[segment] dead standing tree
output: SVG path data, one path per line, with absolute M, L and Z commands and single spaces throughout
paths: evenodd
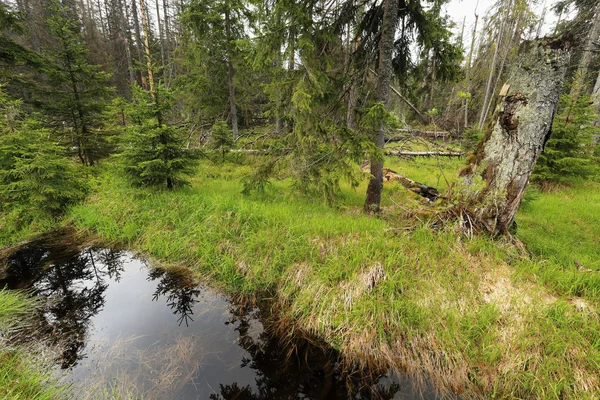
M 503 95 L 493 121 L 486 136 L 479 145 L 476 151 L 470 158 L 467 167 L 461 171 L 469 198 L 475 199 L 476 217 L 494 234 L 505 234 L 513 222 L 528 182 L 538 157 L 550 136 L 552 123 L 559 98 L 562 91 L 566 69 L 570 58 L 569 43 L 567 39 L 545 38 L 525 43 L 521 47 L 519 55 L 508 78 L 509 89 Z

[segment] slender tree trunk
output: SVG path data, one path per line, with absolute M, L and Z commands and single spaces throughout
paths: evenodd
M 139 21 L 139 14 L 137 8 L 137 3 L 136 5 L 137 0 L 132 0 L 132 16 L 134 24 L 134 30 L 136 42 L 136 46 L 138 59 L 140 66 L 144 64 L 144 57 L 142 49 L 143 45 L 140 26 Z M 141 80 L 142 86 L 146 91 L 148 89 L 146 77 L 142 71 L 140 71 Z
M 148 78 L 149 89 L 153 98 L 156 98 L 155 85 L 153 72 L 151 50 L 149 40 L 150 31 L 147 17 L 145 0 L 140 0 L 140 11 L 142 20 L 142 24 L 144 32 L 144 45 L 145 49 L 146 59 Z
M 124 10 L 124 14 L 120 14 L 125 18 L 122 22 L 122 27 L 125 34 L 125 44 L 127 61 L 129 72 L 129 76 L 131 85 L 134 85 L 136 82 L 136 77 L 135 72 L 134 65 L 131 53 L 131 39 L 132 35 L 129 26 L 129 21 L 130 21 L 128 8 L 127 1 L 123 0 L 121 3 Z
M 514 39 L 518 28 L 518 20 L 515 22 L 511 37 L 506 45 L 506 50 L 499 66 L 496 80 L 495 85 L 492 86 L 492 92 L 498 87 L 500 82 L 502 78 L 502 74 L 504 69 L 505 63 L 508 57 Z M 485 116 L 489 115 L 490 108 L 492 105 L 492 101 L 490 100 L 485 110 Z
M 578 96 L 585 85 L 585 80 L 592 57 L 595 44 L 598 40 L 600 35 L 600 0 L 596 7 L 590 30 L 588 35 L 580 62 L 576 73 L 575 74 L 570 94 L 575 100 Z
M 158 0 L 155 0 L 155 5 L 157 18 L 157 22 L 159 34 L 160 47 L 161 63 L 163 78 L 163 83 L 166 82 L 166 65 L 165 50 L 164 43 L 163 24 L 161 21 L 159 2 Z
M 435 54 L 432 55 L 431 78 L 430 88 L 429 103 L 429 109 L 432 109 L 434 104 L 433 103 L 434 92 L 436 80 L 436 59 Z
M 470 77 L 472 59 L 475 43 L 477 30 L 477 26 L 479 17 L 475 12 L 475 20 L 474 27 L 472 33 L 471 43 L 470 48 L 468 60 L 466 67 L 467 92 L 470 93 L 471 89 L 471 75 Z M 464 119 L 464 124 L 465 130 L 468 126 L 468 120 L 469 98 L 465 98 Z
M 227 53 L 228 61 L 227 59 L 228 77 L 229 96 L 231 121 L 234 139 L 235 141 L 239 137 L 237 113 L 235 90 L 235 70 L 232 62 L 233 52 L 231 49 L 231 30 L 229 10 L 225 11 L 225 22 L 227 46 Z
M 376 100 L 385 104 L 387 109 L 389 98 L 390 85 L 392 81 L 393 69 L 392 61 L 395 36 L 398 17 L 398 3 L 394 0 L 385 0 L 380 42 L 379 45 L 379 56 L 378 75 L 376 91 Z M 370 171 L 372 176 L 369 182 L 366 195 L 365 208 L 366 212 L 378 212 L 380 208 L 383 185 L 383 159 L 380 157 L 373 157 L 370 161 Z M 379 149 L 383 149 L 385 144 L 385 127 L 382 123 L 376 133 L 375 131 L 374 140 L 375 144 Z
M 97 0 L 97 7 L 99 18 L 100 18 L 101 30 L 104 38 L 106 38 L 106 31 L 103 14 L 102 13 L 102 7 L 100 1 L 101 0 Z
M 292 72 L 295 68 L 295 38 L 296 34 L 295 32 L 295 28 L 292 26 L 289 31 L 289 38 L 288 49 L 289 53 L 288 58 L 289 56 L 288 69 Z
M 478 126 L 480 130 L 483 128 L 487 114 L 486 114 L 488 103 L 491 94 L 493 77 L 500 44 L 504 31 L 505 18 L 503 18 L 500 27 L 496 43 L 494 43 L 495 48 L 488 78 L 485 92 L 484 96 L 484 100 L 481 111 Z
M 364 81 L 366 72 L 361 73 L 352 61 L 352 54 L 357 51 L 362 40 L 357 28 L 355 26 L 356 35 L 351 45 L 348 42 L 347 47 L 347 70 L 352 77 L 348 95 L 348 107 L 346 120 L 347 126 L 351 129 L 357 129 L 356 112 L 359 102 L 359 87 Z M 357 14 L 357 20 L 360 20 L 364 14 L 364 4 L 359 6 Z M 350 41 L 351 33 L 350 24 L 349 24 L 347 33 L 348 37 L 348 41 Z
M 281 115 L 282 91 L 278 84 L 276 91 L 275 118 L 275 129 L 278 134 L 283 133 L 283 127 Z M 281 52 L 279 46 L 275 52 L 274 60 L 276 76 L 279 76 L 281 69 L 281 63 L 282 65 L 281 56 Z
M 598 73 L 592 94 L 593 99 L 595 107 L 595 111 L 598 116 L 595 125 L 598 126 L 600 125 L 600 71 L 599 69 Z M 596 138 L 595 141 L 598 142 L 598 138 Z
M 169 79 L 165 78 L 165 86 L 168 87 L 170 86 L 170 79 L 172 79 L 171 54 L 171 29 L 170 24 L 169 9 L 168 0 L 163 0 L 163 7 L 164 29 L 164 36 L 165 34 L 164 43 L 164 47 L 166 63 L 164 67 L 166 72 L 166 77 L 171 78 Z M 168 66 L 168 71 L 166 70 Z
M 506 234 L 513 222 L 527 184 L 538 157 L 550 136 L 553 118 L 563 86 L 565 73 L 570 59 L 569 43 L 560 39 L 545 38 L 533 41 L 522 47 L 522 53 L 518 56 L 508 80 L 511 88 L 498 109 L 496 122 L 469 161 L 468 165 L 461 173 L 468 188 L 468 193 L 476 197 L 477 213 L 480 221 L 484 221 L 490 231 L 497 234 Z M 479 175 L 483 180 L 486 186 L 480 190 L 476 188 Z

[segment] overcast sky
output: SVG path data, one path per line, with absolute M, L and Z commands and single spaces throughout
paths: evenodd
M 466 17 L 464 39 L 464 43 L 468 46 L 475 19 L 474 13 L 476 9 L 479 16 L 478 31 L 482 25 L 482 18 L 486 13 L 498 0 L 451 0 L 446 6 L 446 10 L 456 25 L 454 29 L 455 33 L 459 36 L 464 18 Z M 545 7 L 547 10 L 545 16 L 545 23 L 541 34 L 548 34 L 553 30 L 557 17 L 550 9 L 557 0 L 547 0 L 544 4 L 544 0 L 540 0 L 533 8 L 539 18 L 542 14 Z

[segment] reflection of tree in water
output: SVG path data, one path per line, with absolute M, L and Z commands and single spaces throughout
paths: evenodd
M 243 305 L 235 305 L 232 310 L 233 318 L 226 323 L 235 324 L 240 336 L 238 344 L 251 354 L 251 358 L 243 360 L 242 367 L 247 366 L 254 370 L 256 377 L 256 392 L 249 386 L 239 387 L 236 383 L 229 385 L 220 385 L 220 394 L 211 395 L 211 400 L 230 400 L 289 399 L 305 398 L 310 399 L 346 399 L 350 398 L 373 399 L 392 399 L 400 389 L 399 384 L 391 384 L 388 388 L 376 385 L 349 392 L 346 385 L 352 378 L 345 376 L 338 370 L 334 351 L 304 338 L 299 338 L 292 344 L 284 346 L 268 333 L 265 329 L 256 337 L 251 337 L 251 321 L 257 321 L 260 317 L 260 311 L 256 308 L 248 309 Z
M 82 351 L 84 347 L 86 332 L 92 317 L 98 313 L 105 304 L 104 293 L 107 287 L 106 278 L 117 277 L 123 269 L 123 252 L 105 249 L 99 250 L 90 249 L 80 250 L 76 248 L 60 247 L 45 247 L 45 243 L 34 243 L 11 256 L 8 263 L 10 276 L 5 282 L 0 282 L 0 287 L 5 285 L 11 288 L 32 288 L 37 295 L 46 299 L 46 306 L 42 308 L 36 333 L 44 335 L 39 339 L 48 339 L 62 349 L 61 368 L 69 368 L 83 357 Z
M 157 301 L 160 296 L 166 296 L 168 306 L 172 309 L 174 314 L 179 316 L 177 321 L 180 326 L 184 321 L 187 327 L 192 320 L 193 306 L 199 301 L 197 298 L 201 291 L 194 281 L 183 273 L 155 268 L 149 274 L 148 280 L 155 280 L 160 279 L 153 297 L 153 301 Z

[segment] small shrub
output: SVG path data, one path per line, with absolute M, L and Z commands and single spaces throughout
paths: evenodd
M 225 161 L 225 154 L 230 151 L 234 143 L 233 138 L 233 131 L 229 129 L 226 122 L 222 120 L 219 120 L 213 125 L 212 130 L 212 148 L 215 150 L 220 150 L 222 154 L 222 160 Z

